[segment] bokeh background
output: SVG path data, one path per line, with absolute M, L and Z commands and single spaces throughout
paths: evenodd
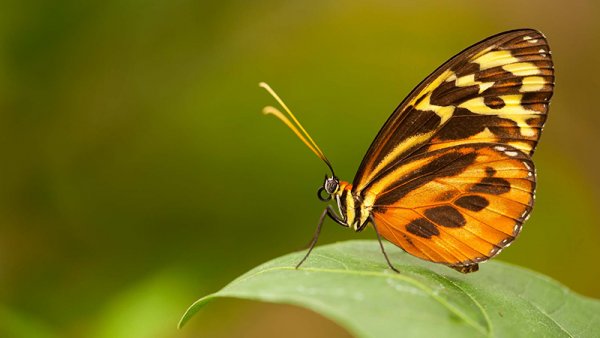
M 189 304 L 263 261 L 302 248 L 310 238 L 323 205 L 314 196 L 327 168 L 278 121 L 260 115 L 262 106 L 275 103 L 256 83 L 266 80 L 277 90 L 323 149 L 342 178 L 350 181 L 373 137 L 394 108 L 413 87 L 441 63 L 470 44 L 504 30 L 526 27 L 541 29 L 548 37 L 553 50 L 557 80 L 550 116 L 535 158 L 539 176 L 537 205 L 518 242 L 502 254 L 499 259 L 543 272 L 585 296 L 600 297 L 599 158 L 600 14 L 598 1 L 516 1 L 488 2 L 462 1 L 192 1 L 4 1 L 0 14 L 0 180 L 0 337 L 194 337 L 345 336 L 343 329 L 313 313 L 297 308 L 231 300 L 219 301 L 198 314 L 181 332 L 174 327 Z M 319 243 L 375 236 L 371 229 L 358 235 L 329 222 Z

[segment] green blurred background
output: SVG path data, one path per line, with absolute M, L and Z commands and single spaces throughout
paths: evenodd
M 0 12 L 0 150 L 5 163 L 0 166 L 0 337 L 193 337 L 344 336 L 342 329 L 312 313 L 294 307 L 221 300 L 196 316 L 182 331 L 175 330 L 177 320 L 190 303 L 265 260 L 302 248 L 309 240 L 323 205 L 314 196 L 327 168 L 278 121 L 260 115 L 262 106 L 275 103 L 256 83 L 266 80 L 278 91 L 326 153 L 342 178 L 350 181 L 361 159 L 382 123 L 401 100 L 423 78 L 453 54 L 476 41 L 505 30 L 526 27 L 541 29 L 550 40 L 556 65 L 556 91 L 542 141 L 535 156 L 539 177 L 536 209 L 518 241 L 499 258 L 545 273 L 584 295 L 600 297 L 599 204 L 600 194 L 598 89 L 600 85 L 600 14 L 598 1 L 507 1 L 491 3 L 470 1 L 305 1 L 289 2 L 267 1 L 7 1 Z M 371 229 L 358 235 L 329 222 L 319 243 L 358 238 L 375 238 Z

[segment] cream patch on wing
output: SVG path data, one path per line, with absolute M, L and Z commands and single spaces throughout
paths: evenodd
M 523 78 L 521 88 L 518 90 L 521 92 L 531 92 L 540 91 L 545 86 L 546 82 L 544 78 L 543 77 L 535 76 L 529 76 Z
M 495 82 L 484 82 L 476 81 L 475 78 L 475 74 L 469 74 L 471 75 L 466 75 L 456 79 L 455 84 L 456 86 L 461 87 L 465 87 L 472 86 L 476 85 L 480 87 L 478 93 L 480 94 L 484 91 L 493 86 Z
M 480 70 L 490 69 L 494 67 L 503 66 L 519 62 L 519 59 L 513 56 L 510 51 L 506 50 L 499 51 L 490 51 L 478 56 L 471 61 L 480 65 Z
M 538 74 L 540 73 L 540 69 L 534 64 L 529 62 L 516 62 L 518 63 L 513 63 L 502 66 L 503 69 L 511 73 L 516 76 L 526 76 Z
M 521 103 L 523 95 L 518 94 L 516 95 L 504 95 L 499 97 L 505 104 L 502 108 L 498 109 L 492 108 L 485 104 L 484 97 L 477 97 L 466 101 L 460 104 L 459 107 L 467 109 L 472 112 L 478 114 L 493 115 L 497 115 L 498 117 L 510 120 L 516 123 L 519 128 L 522 135 L 531 137 L 535 135 L 535 130 L 525 121 L 540 114 L 538 112 L 524 108 Z

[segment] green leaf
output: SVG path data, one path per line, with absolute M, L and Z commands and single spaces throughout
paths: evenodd
M 229 297 L 298 305 L 314 311 L 338 323 L 357 337 L 595 337 L 600 336 L 600 301 L 584 297 L 575 293 L 548 277 L 519 267 L 496 261 L 483 264 L 478 272 L 464 275 L 446 267 L 416 259 L 390 244 L 386 245 L 386 250 L 401 274 L 395 273 L 388 268 L 376 241 L 349 241 L 316 248 L 300 270 L 295 270 L 294 266 L 305 252 L 293 253 L 273 260 L 257 267 L 238 278 L 216 293 L 203 297 L 192 305 L 182 317 L 179 326 L 183 326 L 198 310 L 214 298 Z

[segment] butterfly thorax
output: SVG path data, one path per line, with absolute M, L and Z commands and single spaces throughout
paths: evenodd
M 370 215 L 370 208 L 366 206 L 362 198 L 352 192 L 352 184 L 345 181 L 340 181 L 339 188 L 333 195 L 337 203 L 342 220 L 345 226 L 347 226 L 358 232 L 362 231 L 368 223 Z

